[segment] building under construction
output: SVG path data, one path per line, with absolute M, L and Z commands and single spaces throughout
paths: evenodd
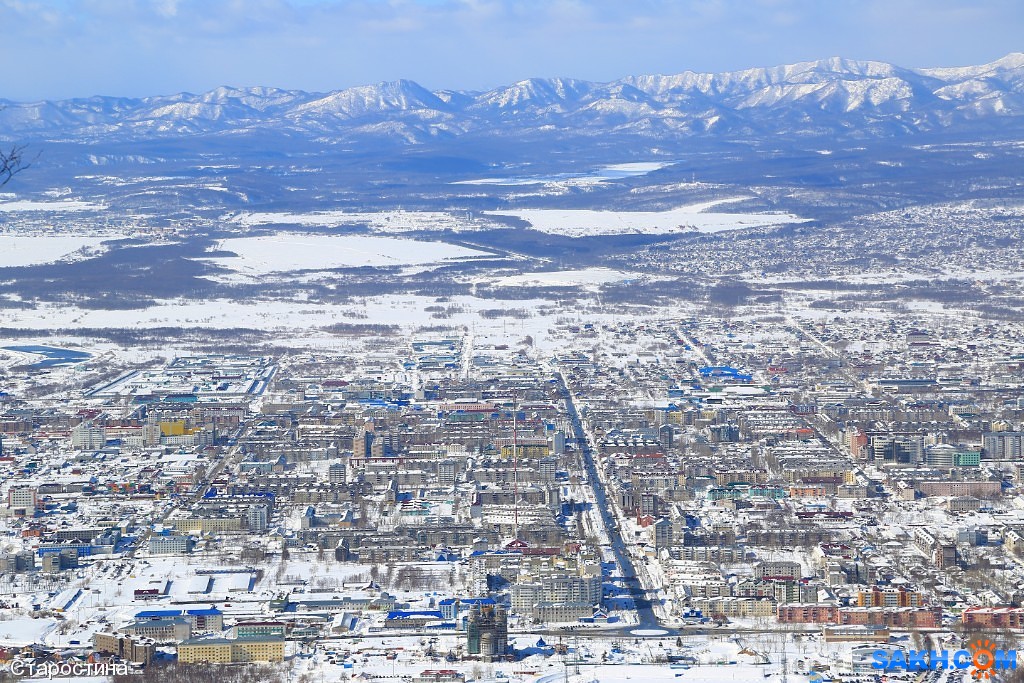
M 500 659 L 506 655 L 508 648 L 507 612 L 505 608 L 499 605 L 483 605 L 477 604 L 471 609 L 466 627 L 467 639 L 467 652 L 471 655 L 477 655 L 486 660 L 492 661 Z

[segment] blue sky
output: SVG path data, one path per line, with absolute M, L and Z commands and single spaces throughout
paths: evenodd
M 0 71 L 0 98 L 21 101 L 102 95 L 137 96 L 206 91 L 219 85 L 266 86 L 322 91 L 399 78 L 411 78 L 429 88 L 484 89 L 529 77 L 566 76 L 606 82 L 629 74 L 731 70 L 836 56 L 887 61 L 904 66 L 952 66 L 987 62 L 1014 51 L 1024 51 L 1024 3 L 1019 0 L 0 0 L 0 19 L 8 59 Z

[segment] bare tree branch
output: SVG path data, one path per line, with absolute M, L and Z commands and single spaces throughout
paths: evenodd
M 18 173 L 30 167 L 30 162 L 26 161 L 24 154 L 26 146 L 13 145 L 8 152 L 0 151 L 0 188 L 5 185 Z

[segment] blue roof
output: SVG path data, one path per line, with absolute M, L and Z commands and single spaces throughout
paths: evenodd
M 414 617 L 433 617 L 437 619 L 441 619 L 444 617 L 439 610 L 395 610 L 388 612 L 386 619 L 400 619 Z
M 712 375 L 736 375 L 740 373 L 739 369 L 728 366 L 704 366 L 699 369 L 700 374 L 705 376 Z
M 471 553 L 471 557 L 475 557 L 483 555 L 503 555 L 522 554 L 520 550 L 504 550 L 497 549 L 493 550 L 476 550 Z
M 194 609 L 185 611 L 179 610 L 147 610 L 136 613 L 135 619 L 153 619 L 179 617 L 184 615 L 195 616 L 213 616 L 222 614 L 221 610 L 215 608 Z
M 735 368 L 728 366 L 706 366 L 699 369 L 700 374 L 705 377 L 729 377 L 742 382 L 748 382 L 753 380 L 752 375 L 746 374 Z
M 164 618 L 179 617 L 183 614 L 181 610 L 147 610 L 136 613 L 135 618 L 138 619 L 149 619 Z
M 441 600 L 438 604 L 444 606 L 453 604 L 457 601 L 464 604 L 471 605 L 490 605 L 495 604 L 495 600 L 493 598 L 483 597 L 479 597 L 475 598 L 446 598 Z

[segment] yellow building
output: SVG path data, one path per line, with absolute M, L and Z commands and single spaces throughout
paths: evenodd
M 280 637 L 253 637 L 235 639 L 213 638 L 197 638 L 184 641 L 178 645 L 178 663 L 233 663 L 256 662 L 281 662 L 284 658 L 284 639 Z
M 186 426 L 184 421 L 170 421 L 166 422 L 160 422 L 159 425 L 162 436 L 180 436 L 186 434 Z
M 172 520 L 173 525 L 178 532 L 187 533 L 192 532 L 215 533 L 221 533 L 231 531 L 238 531 L 242 529 L 242 521 L 240 517 L 189 517 Z
M 515 449 L 517 458 L 524 458 L 522 459 L 544 457 L 550 455 L 550 448 L 546 442 L 540 443 L 532 443 L 528 442 L 518 444 Z M 513 445 L 509 443 L 501 445 L 501 456 L 509 460 L 513 455 Z
M 180 643 L 177 650 L 179 663 L 232 663 L 232 645 L 230 640 L 218 638 L 208 639 L 190 639 Z
M 284 638 L 265 637 L 263 638 L 240 638 L 233 641 L 231 650 L 232 662 L 281 662 L 284 658 Z

